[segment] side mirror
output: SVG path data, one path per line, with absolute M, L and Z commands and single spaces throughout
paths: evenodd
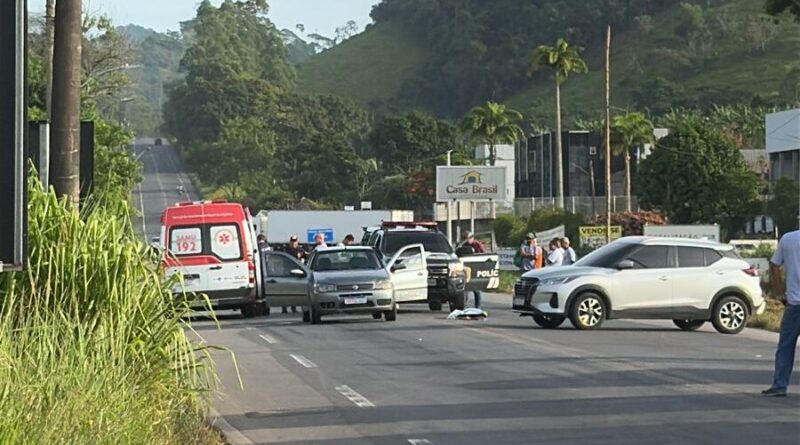
M 395 272 L 407 269 L 407 267 L 405 264 L 401 264 L 399 259 L 391 269 L 392 272 Z
M 635 265 L 633 261 L 629 260 L 624 260 L 619 263 L 618 262 L 617 269 L 620 270 L 630 270 L 635 268 Z
M 306 277 L 306 273 L 303 270 L 299 269 L 294 269 L 290 271 L 290 275 L 293 277 L 298 278 L 304 278 Z

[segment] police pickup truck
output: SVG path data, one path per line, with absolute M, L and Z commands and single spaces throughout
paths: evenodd
M 451 310 L 465 308 L 465 292 L 477 290 L 485 291 L 499 288 L 499 258 L 497 254 L 475 254 L 459 249 L 462 256 L 458 256 L 448 241 L 445 235 L 438 231 L 435 223 L 403 222 L 385 222 L 378 228 L 370 228 L 368 236 L 365 232 L 364 244 L 373 247 L 385 258 L 391 258 L 393 254 L 409 244 L 422 244 L 426 253 L 426 259 L 428 274 L 428 288 L 427 303 L 431 311 L 440 311 L 444 303 L 448 304 Z

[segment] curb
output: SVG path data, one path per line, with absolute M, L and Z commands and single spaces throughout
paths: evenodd
M 255 445 L 253 441 L 252 441 L 226 421 L 224 417 L 219 414 L 213 407 L 210 411 L 210 422 L 211 426 L 218 429 L 221 434 L 222 434 L 229 445 Z

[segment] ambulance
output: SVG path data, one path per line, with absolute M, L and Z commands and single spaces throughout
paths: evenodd
M 241 204 L 217 200 L 200 202 L 183 202 L 164 210 L 161 220 L 161 246 L 164 250 L 163 266 L 167 279 L 177 274 L 182 277 L 172 290 L 175 295 L 197 295 L 198 299 L 190 300 L 191 307 L 198 309 L 206 306 L 205 299 L 198 297 L 206 294 L 214 310 L 241 310 L 244 317 L 249 318 L 262 314 L 264 310 L 263 298 L 260 294 L 260 259 L 250 211 Z

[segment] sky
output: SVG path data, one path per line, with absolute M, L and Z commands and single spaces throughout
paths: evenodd
M 304 24 L 306 34 L 315 32 L 327 36 L 333 36 L 336 28 L 343 25 L 349 20 L 355 20 L 361 29 L 371 22 L 369 14 L 373 5 L 380 0 L 268 0 L 270 7 L 269 17 L 279 29 L 289 28 L 294 31 L 297 24 Z M 92 13 L 102 13 L 109 16 L 116 25 L 136 24 L 162 32 L 169 30 L 179 30 L 179 22 L 194 17 L 199 0 L 83 0 L 83 10 Z M 30 12 L 43 12 L 45 0 L 28 0 Z M 219 4 L 221 0 L 212 0 L 212 4 Z

